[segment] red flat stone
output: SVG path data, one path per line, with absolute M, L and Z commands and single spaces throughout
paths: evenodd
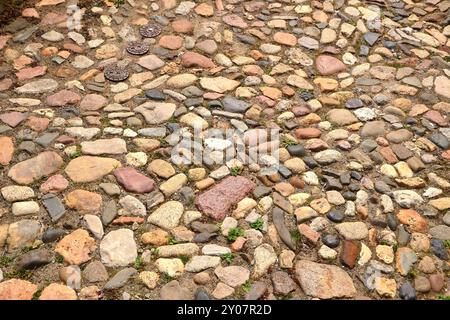
M 15 112 L 5 113 L 0 115 L 0 120 L 11 127 L 13 127 L 13 128 L 20 124 L 20 123 L 26 119 L 27 119 L 28 115 L 27 113 L 23 113 L 17 112 L 13 111 Z
M 152 191 L 155 186 L 155 182 L 151 179 L 140 173 L 136 169 L 129 167 L 125 167 L 123 168 L 119 168 L 114 171 L 114 175 L 119 183 L 123 186 L 124 189 L 130 192 L 141 193 L 147 193 Z
M 46 73 L 47 67 L 45 66 L 39 66 L 35 67 L 27 68 L 21 70 L 15 74 L 19 81 L 29 80 L 30 79 L 40 76 L 44 75 Z
M 185 52 L 181 57 L 181 61 L 183 66 L 186 67 L 192 67 L 209 68 L 207 69 L 212 68 L 216 66 L 213 61 L 205 56 L 202 55 L 194 52 Z
M 336 58 L 332 56 L 325 55 L 321 55 L 316 58 L 315 64 L 318 71 L 321 75 L 332 75 L 340 72 L 345 70 L 346 66 L 343 62 Z
M 244 177 L 239 176 L 235 177 L 228 177 L 221 182 L 197 197 L 196 202 L 197 208 L 217 220 L 223 220 L 229 211 L 231 207 L 244 198 L 248 193 L 252 191 L 255 186 L 255 183 Z

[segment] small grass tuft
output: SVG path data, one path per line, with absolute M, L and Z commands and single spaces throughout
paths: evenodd
M 233 167 L 230 169 L 230 173 L 232 176 L 236 176 L 238 175 L 242 172 L 242 168 L 240 167 Z
M 224 260 L 229 264 L 231 264 L 234 258 L 234 254 L 230 252 L 228 253 L 226 253 L 221 256 L 222 260 Z
M 247 280 L 242 286 L 243 291 L 245 292 L 249 292 L 251 288 L 252 284 L 250 280 Z
M 169 246 L 170 245 L 174 245 L 178 243 L 178 241 L 172 236 L 171 235 L 168 239 Z
M 137 256 L 136 260 L 135 258 L 134 267 L 135 269 L 139 270 L 143 267 L 144 263 L 142 257 L 143 256 Z
M 244 236 L 245 233 L 243 229 L 239 227 L 237 227 L 229 230 L 227 238 L 230 242 L 234 242 L 238 237 L 243 236 Z
M 258 218 L 255 222 L 251 223 L 250 224 L 251 228 L 261 231 L 263 230 L 264 222 L 265 221 L 261 218 Z

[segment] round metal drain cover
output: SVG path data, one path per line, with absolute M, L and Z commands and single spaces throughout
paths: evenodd
M 141 55 L 146 54 L 149 50 L 150 46 L 142 42 L 130 42 L 126 48 L 127 52 L 133 55 Z
M 148 38 L 152 38 L 158 36 L 162 31 L 162 29 L 160 25 L 156 24 L 148 24 L 148 25 L 141 27 L 140 32 L 141 36 Z
M 126 80 L 129 77 L 129 73 L 126 69 L 120 68 L 115 65 L 114 66 L 110 66 L 105 68 L 104 73 L 105 78 L 111 81 L 118 82 Z

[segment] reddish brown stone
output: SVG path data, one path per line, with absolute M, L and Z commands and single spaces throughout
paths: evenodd
M 96 111 L 104 107 L 108 103 L 108 99 L 98 94 L 89 94 L 85 96 L 81 102 L 79 107 L 84 110 L 91 111 Z
M 123 186 L 124 189 L 130 192 L 141 193 L 147 193 L 152 191 L 155 186 L 155 182 L 151 179 L 140 173 L 135 169 L 130 167 L 125 167 L 123 168 L 119 168 L 114 171 L 114 175 L 119 183 Z
M 46 102 L 49 106 L 54 107 L 61 107 L 63 106 L 76 104 L 81 101 L 81 96 L 78 94 L 72 91 L 68 90 L 62 90 L 48 97 L 47 98 Z
M 84 52 L 84 49 L 77 45 L 73 43 L 66 43 L 63 45 L 64 49 L 80 54 Z
M 19 81 L 22 81 L 31 79 L 40 76 L 44 75 L 46 73 L 47 67 L 45 66 L 39 66 L 35 67 L 27 68 L 21 70 L 15 74 Z
M 18 112 L 15 111 L 6 113 L 0 115 L 0 120 L 7 124 L 9 126 L 14 128 L 16 127 L 24 120 L 28 117 L 28 114 L 26 113 Z
M 298 226 L 298 230 L 302 236 L 303 236 L 313 243 L 316 244 L 320 238 L 320 234 L 312 229 L 306 224 L 301 224 L 299 225 Z
M 212 60 L 200 54 L 193 52 L 185 52 L 181 57 L 181 61 L 183 66 L 186 67 L 193 67 L 208 68 L 206 69 L 212 68 L 216 66 Z
M 14 146 L 13 141 L 11 137 L 0 137 L 0 165 L 6 166 L 11 162 L 14 151 Z
M 61 14 L 53 12 L 51 12 L 47 14 L 42 18 L 41 23 L 43 25 L 49 25 L 58 24 L 63 22 L 66 21 L 67 17 L 67 14 Z
M 224 16 L 222 19 L 226 24 L 231 26 L 234 27 L 241 28 L 243 29 L 248 27 L 248 24 L 239 16 L 235 14 L 231 14 Z
M 102 205 L 102 198 L 98 193 L 91 192 L 84 190 L 78 189 L 71 192 L 65 196 L 65 200 L 66 204 L 69 208 L 77 211 L 81 213 L 99 213 L 101 209 Z
M 245 177 L 239 176 L 234 177 L 228 177 L 221 182 L 199 196 L 197 197 L 196 202 L 197 208 L 217 220 L 223 220 L 229 211 L 231 207 L 241 200 L 255 187 L 255 183 Z
M 384 148 L 379 148 L 378 151 L 389 164 L 394 164 L 398 162 L 398 159 L 395 154 L 390 147 L 382 147 Z
M 68 189 L 67 188 L 69 184 L 68 180 L 64 178 L 61 174 L 57 174 L 57 175 L 52 176 L 45 181 L 40 187 L 40 191 L 45 194 L 48 193 L 57 193 L 66 189 Z
M 47 129 L 50 122 L 51 121 L 47 118 L 44 118 L 32 116 L 30 116 L 27 121 L 26 124 L 28 127 L 37 132 L 40 133 L 46 130 Z
M 172 50 L 176 50 L 182 47 L 183 43 L 183 38 L 182 38 L 178 36 L 169 35 L 165 35 L 161 37 L 158 44 L 162 47 L 165 48 Z
M 115 225 L 132 224 L 136 222 L 137 223 L 142 223 L 146 220 L 144 218 L 140 217 L 136 217 L 122 216 L 112 221 L 112 224 Z
M 187 19 L 179 19 L 172 22 L 172 27 L 174 31 L 180 33 L 190 34 L 192 33 L 194 28 L 192 22 Z
M 356 241 L 343 240 L 342 249 L 340 257 L 341 263 L 345 266 L 352 269 L 354 267 L 359 256 L 360 251 L 361 247 L 361 243 Z
M 32 8 L 26 8 L 22 11 L 22 15 L 23 17 L 32 18 L 38 18 L 40 17 L 39 14 L 36 9 Z
M 416 211 L 412 209 L 402 209 L 397 213 L 397 217 L 402 224 L 406 224 L 410 227 L 412 231 L 419 232 L 423 233 L 427 231 L 428 226 L 428 222 Z
M 4 48 L 8 41 L 11 37 L 10 35 L 4 35 L 0 36 L 0 50 L 2 50 Z
M 0 300 L 31 300 L 34 294 L 38 289 L 37 285 L 31 283 L 31 282 L 19 279 L 10 279 L 0 283 Z
M 319 55 L 316 59 L 315 64 L 318 71 L 321 75 L 331 75 L 344 71 L 346 68 L 345 64 L 338 59 L 334 57 L 327 55 Z
M 441 114 L 441 113 L 435 110 L 431 110 L 427 112 L 424 115 L 425 118 L 439 125 L 440 126 L 444 127 L 448 126 L 448 122 Z
M 0 92 L 6 91 L 6 90 L 10 89 L 13 83 L 12 79 L 6 78 L 0 81 Z
M 300 129 L 296 129 L 295 133 L 298 138 L 310 139 L 311 138 L 318 138 L 321 136 L 321 132 L 319 129 L 315 128 L 298 128 Z
M 440 274 L 432 274 L 431 276 L 430 274 L 429 280 L 431 285 L 431 289 L 435 292 L 440 292 L 444 286 L 444 282 L 445 278 Z
M 60 135 L 56 140 L 56 142 L 61 143 L 67 145 L 74 143 L 76 140 L 75 138 L 67 135 Z
M 293 34 L 284 32 L 276 32 L 273 37 L 275 42 L 277 42 L 277 43 L 289 46 L 295 46 L 297 43 L 297 39 Z

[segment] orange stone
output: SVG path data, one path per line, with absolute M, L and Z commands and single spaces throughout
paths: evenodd
M 34 294 L 37 290 L 37 285 L 31 283 L 31 282 L 19 279 L 11 279 L 0 283 L 0 300 L 31 300 Z
M 297 43 L 297 39 L 293 34 L 282 32 L 276 32 L 273 37 L 274 41 L 280 44 L 286 45 L 289 46 L 295 46 Z
M 0 137 L 0 165 L 6 166 L 7 165 L 11 162 L 14 151 L 14 145 L 11 137 Z
M 77 300 L 77 295 L 75 291 L 71 288 L 65 285 L 54 283 L 53 283 L 44 288 L 39 298 L 39 300 Z
M 183 40 L 181 37 L 177 36 L 165 35 L 166 36 L 162 36 L 159 41 L 159 44 L 161 47 L 169 49 L 174 50 L 181 48 L 183 44 Z
M 55 248 L 55 252 L 59 253 L 63 257 L 65 261 L 69 264 L 79 265 L 90 260 L 92 258 L 88 255 L 96 249 L 95 240 L 91 237 L 87 231 L 82 229 L 77 229 L 70 234 L 66 236 L 57 244 Z
M 412 231 L 419 232 L 423 233 L 427 231 L 428 226 L 428 222 L 416 211 L 412 209 L 402 209 L 397 213 L 397 217 L 402 224 L 406 224 L 410 227 Z
M 190 34 L 192 33 L 194 28 L 192 22 L 186 19 L 180 19 L 173 21 L 172 24 L 171 24 L 174 31 L 180 33 Z

